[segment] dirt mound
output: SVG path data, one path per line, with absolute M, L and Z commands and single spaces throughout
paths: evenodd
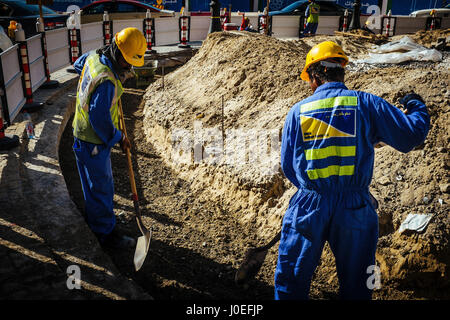
M 147 139 L 160 153 L 164 162 L 176 171 L 189 184 L 192 191 L 226 208 L 227 219 L 238 222 L 259 236 L 253 244 L 263 244 L 279 229 L 282 216 L 295 189 L 284 177 L 279 168 L 279 139 L 285 116 L 293 104 L 311 94 L 308 84 L 298 78 L 307 53 L 311 46 L 325 40 L 332 40 L 341 44 L 351 60 L 363 57 L 372 44 L 366 41 L 338 36 L 321 36 L 293 41 L 283 41 L 260 35 L 224 32 L 209 35 L 199 52 L 185 65 L 167 76 L 163 82 L 159 80 L 148 87 L 145 97 L 144 124 Z M 438 64 L 430 63 L 373 68 L 365 71 L 351 70 L 347 73 L 346 84 L 349 88 L 376 94 L 395 104 L 407 91 L 414 90 L 425 99 L 430 110 L 432 127 L 424 145 L 407 154 L 402 154 L 389 147 L 377 148 L 372 191 L 380 203 L 380 238 L 377 257 L 382 273 L 382 288 L 374 293 L 377 298 L 448 298 L 449 272 L 449 175 L 450 159 L 448 151 L 449 141 L 449 57 L 445 56 L 444 61 Z M 327 298 L 326 292 L 337 292 L 337 278 L 332 255 L 327 246 L 312 285 L 312 297 Z M 423 234 L 399 234 L 396 230 L 409 213 L 433 213 L 433 218 Z M 267 264 L 258 277 L 271 281 L 277 252 L 267 257 Z M 233 134 L 238 135 L 238 142 L 229 140 Z M 241 161 L 229 161 L 229 155 Z
M 176 91 L 176 97 L 181 99 L 173 103 L 171 109 L 165 111 L 170 114 L 178 111 L 181 103 L 190 107 L 183 109 L 183 116 L 173 120 L 172 124 L 187 127 L 191 125 L 191 119 L 199 115 L 204 115 L 203 122 L 207 125 L 216 125 L 218 121 L 216 114 L 220 109 L 222 96 L 227 103 L 225 125 L 232 125 L 238 119 L 252 119 L 252 113 L 257 112 L 253 107 L 266 107 L 280 97 L 299 97 L 306 87 L 302 82 L 298 81 L 303 59 L 307 49 L 291 42 L 281 41 L 260 35 L 229 33 L 212 33 L 204 43 L 200 51 L 183 67 L 166 77 L 164 90 L 171 94 L 166 94 L 167 99 L 173 99 L 172 92 Z M 163 96 L 161 84 L 157 82 L 149 91 L 155 91 Z
M 247 222 L 256 219 L 259 226 L 270 226 L 275 229 L 279 226 L 283 208 L 277 205 L 281 196 L 290 197 L 284 192 L 289 186 L 283 178 L 279 169 L 279 140 L 281 129 L 280 125 L 292 105 L 309 94 L 309 85 L 299 79 L 304 59 L 310 47 L 304 44 L 283 41 L 257 34 L 225 32 L 210 34 L 199 52 L 185 65 L 167 76 L 164 81 L 164 89 L 161 80 L 148 87 L 145 97 L 145 120 L 149 125 L 145 128 L 148 138 L 165 156 L 168 162 L 192 181 L 194 190 L 210 189 L 214 198 L 224 198 L 225 203 L 237 216 L 240 221 Z M 271 237 L 273 231 L 263 228 L 263 236 Z M 202 145 L 197 153 L 197 142 Z M 196 158 L 200 152 L 200 162 Z
M 436 30 L 428 31 L 422 30 L 408 36 L 417 43 L 424 46 L 429 47 L 430 47 L 440 38 L 445 38 L 449 36 L 450 36 L 450 29 L 438 29 Z M 395 37 L 399 37 L 401 36 L 397 36 Z

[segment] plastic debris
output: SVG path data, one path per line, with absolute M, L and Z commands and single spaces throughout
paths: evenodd
M 399 40 L 390 42 L 379 46 L 369 51 L 369 58 L 357 61 L 359 62 L 373 64 L 395 64 L 407 61 L 431 61 L 438 62 L 442 61 L 442 54 L 437 50 L 433 49 L 429 49 L 416 43 L 409 37 L 405 36 Z
M 404 231 L 409 230 L 417 232 L 422 232 L 426 227 L 430 221 L 432 217 L 432 214 L 409 214 L 406 218 L 402 223 L 399 228 L 399 233 L 403 233 Z
M 34 139 L 35 134 L 34 132 L 34 128 L 30 114 L 28 112 L 24 112 L 24 118 L 26 123 L 25 124 L 27 136 L 30 139 Z

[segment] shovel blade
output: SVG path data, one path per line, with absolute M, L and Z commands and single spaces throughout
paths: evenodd
M 264 262 L 266 256 L 269 249 L 254 248 L 250 248 L 246 253 L 243 262 L 237 271 L 235 275 L 235 284 L 241 285 L 247 282 L 256 276 Z
M 151 237 L 151 231 L 147 229 L 146 233 L 138 238 L 135 252 L 134 257 L 134 261 L 135 271 L 139 271 L 143 264 L 147 255 L 149 248 Z

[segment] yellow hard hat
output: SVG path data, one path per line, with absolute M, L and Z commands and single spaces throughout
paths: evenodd
M 305 81 L 310 81 L 308 73 L 306 72 L 311 65 L 320 61 L 332 58 L 340 58 L 345 60 L 343 67 L 347 64 L 349 60 L 341 47 L 336 43 L 332 41 L 324 41 L 314 46 L 308 53 L 306 57 L 306 62 L 301 74 L 301 79 Z
M 144 57 L 147 47 L 146 40 L 142 32 L 135 28 L 130 27 L 122 30 L 115 35 L 115 41 L 125 60 L 130 64 L 137 67 L 140 67 L 144 65 Z

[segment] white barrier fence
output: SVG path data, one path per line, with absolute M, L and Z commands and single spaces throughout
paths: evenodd
M 179 43 L 179 17 L 164 17 L 160 18 L 155 18 L 155 45 L 160 46 Z M 116 28 L 113 30 L 116 31 Z M 113 23 L 116 24 L 116 22 Z M 141 28 L 142 30 L 142 25 Z
M 70 55 L 69 51 L 70 49 L 68 32 L 67 28 L 61 28 L 52 30 L 46 32 L 47 48 L 47 53 L 49 65 L 49 72 L 52 73 L 60 69 L 70 65 Z
M 21 70 L 21 63 L 19 59 L 20 55 L 19 46 L 16 44 L 0 54 L 0 63 L 1 89 L 2 91 L 0 100 L 3 117 L 5 124 L 11 124 L 21 110 L 26 101 L 23 79 L 23 73 Z
M 81 52 L 80 56 L 85 53 L 99 48 L 104 45 L 103 28 L 103 22 L 96 22 L 92 23 L 84 24 L 81 26 L 80 31 Z
M 272 35 L 277 38 L 294 37 L 298 37 L 299 35 L 300 20 L 300 16 L 272 16 Z
M 17 115 L 25 105 L 32 101 L 32 93 L 49 80 L 50 74 L 70 65 L 80 55 L 103 46 L 114 34 L 126 27 L 134 27 L 146 34 L 146 24 L 143 19 L 131 19 L 129 20 L 115 20 L 110 24 L 112 30 L 104 30 L 105 23 L 99 22 L 84 24 L 70 36 L 68 28 L 60 28 L 41 33 L 13 46 L 0 54 L 0 99 L 3 122 L 7 125 L 11 124 Z M 154 39 L 150 46 L 176 45 L 180 43 L 180 16 L 177 12 L 173 17 L 163 17 L 153 18 L 154 29 L 152 31 Z M 299 16 L 273 16 L 271 24 L 272 36 L 279 38 L 297 38 L 302 30 L 303 19 Z M 416 18 L 404 16 L 391 16 L 394 21 L 390 35 L 412 33 L 426 29 L 429 18 Z M 208 35 L 211 20 L 211 16 L 198 15 L 192 14 L 189 19 L 188 34 L 188 41 L 203 41 Z M 322 16 L 319 21 L 317 33 L 331 35 L 336 31 L 342 28 L 342 18 Z M 450 18 L 446 17 L 440 21 L 441 29 L 450 28 Z M 248 15 L 251 24 L 255 29 L 258 25 L 258 15 Z M 242 20 L 242 15 L 232 15 L 231 22 L 240 25 Z M 381 29 L 374 29 L 374 33 L 385 33 L 385 25 L 381 25 Z M 368 16 L 361 16 L 361 26 L 367 20 Z M 81 48 L 81 52 L 76 51 L 75 47 Z M 46 40 L 46 50 L 42 41 Z M 104 32 L 111 32 L 107 37 Z
M 211 20 L 211 16 L 191 16 L 190 23 L 190 37 L 191 41 L 201 41 L 207 38 Z
M 42 43 L 41 41 L 42 35 L 38 34 L 26 40 L 28 52 L 29 73 L 31 82 L 31 93 L 35 92 L 46 80 L 44 57 L 42 49 Z

